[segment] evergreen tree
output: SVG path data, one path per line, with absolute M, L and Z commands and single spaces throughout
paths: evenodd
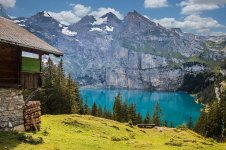
M 113 116 L 114 120 L 121 122 L 122 118 L 122 111 L 121 113 L 122 107 L 122 102 L 120 92 L 115 98 L 113 109 Z
M 136 105 L 134 104 L 130 104 L 128 108 L 128 120 L 131 120 L 134 126 L 136 123 L 136 116 L 137 118 L 136 111 Z
M 207 112 L 206 114 L 205 110 L 202 110 L 199 118 L 194 128 L 194 131 L 198 133 L 200 133 L 200 134 L 205 136 L 207 132 L 207 119 L 208 121 L 207 116 Z
M 86 103 L 84 105 L 84 114 L 86 115 L 90 114 L 90 112 L 89 108 L 87 104 L 87 100 Z
M 220 111 L 222 115 L 222 120 L 221 123 L 222 121 L 221 125 L 222 123 L 221 132 L 221 137 L 223 140 L 226 136 L 226 90 L 221 94 L 220 98 L 221 96 L 221 99 L 219 103 Z M 225 66 L 226 64 L 226 58 L 225 60 Z
M 207 126 L 208 124 L 207 131 L 208 131 L 207 136 L 210 137 L 214 137 L 219 138 L 221 136 L 222 130 L 222 115 L 221 110 L 219 106 L 219 104 L 216 100 L 210 107 L 209 114 L 208 112 L 208 117 Z
M 97 115 L 98 117 L 102 117 L 103 116 L 103 112 L 101 106 L 99 105 L 97 109 Z
M 136 124 L 141 124 L 143 122 L 142 117 L 140 113 L 138 113 L 136 119 L 137 119 Z
M 65 74 L 63 64 L 63 62 L 62 57 L 59 63 L 57 68 L 57 72 L 58 76 L 57 75 L 58 84 L 65 84 L 62 82 L 66 81 L 64 80 L 65 78 Z
M 170 124 L 171 129 L 172 128 L 174 128 L 174 126 L 172 122 Z
M 94 101 L 92 108 L 91 115 L 96 116 L 97 116 L 97 106 L 95 102 Z
M 192 117 L 190 115 L 187 123 L 187 126 L 189 129 L 193 129 L 193 124 Z
M 163 126 L 165 127 L 168 127 L 167 121 L 165 119 L 164 124 Z
M 63 66 L 63 60 L 61 59 L 59 63 L 60 64 L 54 64 L 50 57 L 46 63 L 42 63 L 42 73 L 43 71 L 42 78 L 42 88 L 37 95 L 38 99 L 40 99 L 41 103 L 42 111 L 43 114 L 65 114 L 78 113 L 82 113 L 83 111 L 82 112 L 83 105 L 81 108 L 82 103 L 82 99 L 80 97 L 79 89 L 77 83 L 71 78 L 70 73 L 67 77 L 65 74 Z
M 128 122 L 128 110 L 126 101 L 124 101 L 122 105 L 122 110 L 121 108 L 122 116 L 122 122 Z
M 109 118 L 108 114 L 108 111 L 106 105 L 105 106 L 103 112 L 103 117 L 109 119 L 108 116 Z
M 145 124 L 150 124 L 151 123 L 151 119 L 150 114 L 151 113 L 147 112 L 143 122 Z
M 158 102 L 157 102 L 154 108 L 154 111 L 152 119 L 154 124 L 157 126 L 160 126 L 161 122 L 161 116 L 163 115 L 162 112 L 162 111 Z

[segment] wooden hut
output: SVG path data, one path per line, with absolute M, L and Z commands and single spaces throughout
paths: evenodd
M 35 89 L 41 86 L 41 67 L 42 55 L 52 54 L 56 56 L 61 56 L 64 54 L 58 50 L 45 42 L 28 31 L 14 23 L 13 21 L 0 17 L 0 130 L 11 130 L 16 129 L 16 127 L 23 124 L 23 110 L 22 110 L 24 103 L 23 97 L 21 94 L 21 89 Z

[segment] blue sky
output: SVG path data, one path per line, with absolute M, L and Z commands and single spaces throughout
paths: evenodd
M 130 11 L 135 10 L 151 19 L 152 20 L 168 28 L 177 27 L 181 28 L 185 32 L 191 32 L 196 34 L 207 35 L 217 35 L 226 34 L 226 0 L 0 0 L 0 4 L 1 4 L 7 9 L 8 13 L 12 16 L 24 16 L 28 17 L 33 15 L 40 11 L 47 11 L 50 15 L 64 24 L 71 24 L 76 22 L 80 20 L 83 16 L 92 14 L 96 17 L 100 17 L 102 14 L 110 11 L 114 13 L 121 19 Z

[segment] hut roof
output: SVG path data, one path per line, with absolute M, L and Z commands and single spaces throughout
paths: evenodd
M 29 49 L 29 51 L 40 52 L 44 53 L 45 54 L 53 54 L 57 56 L 62 56 L 63 54 L 62 52 L 45 42 L 33 34 L 16 24 L 12 21 L 2 17 L 0 17 L 0 42 L 5 43 L 6 43 L 18 46 Z

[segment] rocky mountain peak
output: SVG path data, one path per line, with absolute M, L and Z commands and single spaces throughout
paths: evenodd
M 130 22 L 140 22 L 140 23 L 149 25 L 156 26 L 156 23 L 153 22 L 136 11 L 134 10 L 133 12 L 129 12 L 125 18 L 124 20 Z
M 110 12 L 107 13 L 100 18 L 106 18 L 107 17 L 109 19 L 118 19 L 116 15 L 114 13 Z
M 106 14 L 101 17 L 102 18 L 107 18 L 107 24 L 112 26 L 116 26 L 121 23 L 121 21 L 114 13 L 110 12 Z
M 88 15 L 84 17 L 77 23 L 84 24 L 88 24 L 89 22 L 89 24 L 94 22 L 95 21 L 96 21 L 94 16 L 90 15 Z
M 81 31 L 85 31 L 89 30 L 92 26 L 92 23 L 96 21 L 95 17 L 91 15 L 86 15 L 88 16 L 83 17 L 81 20 L 76 23 L 69 26 L 70 31 L 71 30 L 80 32 Z
M 171 28 L 171 30 L 177 33 L 183 33 L 181 29 L 179 28 Z

